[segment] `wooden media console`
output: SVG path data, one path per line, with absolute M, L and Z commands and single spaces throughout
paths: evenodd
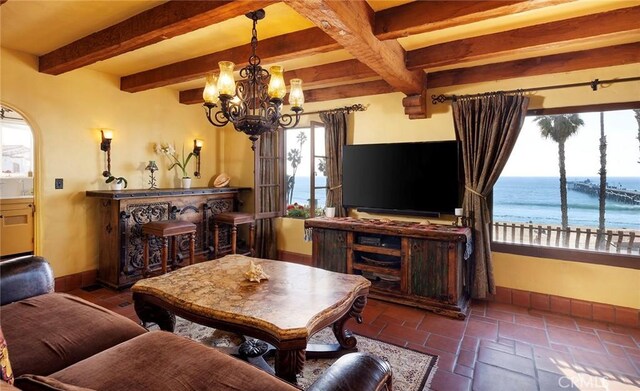
M 321 217 L 305 220 L 305 228 L 312 228 L 313 249 L 312 260 L 314 266 L 333 271 L 364 276 L 372 282 L 370 297 L 431 310 L 437 313 L 461 319 L 467 317 L 469 306 L 471 268 L 464 256 L 467 243 L 470 239 L 470 228 L 424 224 L 413 222 L 350 218 L 352 217 L 330 218 Z

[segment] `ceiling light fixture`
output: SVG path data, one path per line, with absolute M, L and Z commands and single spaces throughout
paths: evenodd
M 210 123 L 217 127 L 222 127 L 231 122 L 237 131 L 247 134 L 252 142 L 252 150 L 255 150 L 255 141 L 264 133 L 275 131 L 280 127 L 285 128 L 295 127 L 299 123 L 304 97 L 300 79 L 291 79 L 289 98 L 292 114 L 282 114 L 281 109 L 286 92 L 286 88 L 283 75 L 283 66 L 271 66 L 270 72 L 260 66 L 260 57 L 256 54 L 256 50 L 258 41 L 256 28 L 257 22 L 265 17 L 265 12 L 262 8 L 245 14 L 253 23 L 251 44 L 252 50 L 247 66 L 241 69 L 239 73 L 242 79 L 235 83 L 233 72 L 235 64 L 229 61 L 219 61 L 220 70 L 218 78 L 213 74 L 208 75 L 203 94 L 205 113 Z M 221 107 L 219 111 L 212 113 L 219 99 Z

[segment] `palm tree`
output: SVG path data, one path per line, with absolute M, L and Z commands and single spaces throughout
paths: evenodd
M 599 220 L 598 231 L 596 239 L 596 248 L 600 249 L 603 244 L 605 225 L 605 215 L 606 193 L 606 151 L 607 147 L 606 138 L 604 131 L 604 113 L 600 111 L 600 144 L 599 148 L 600 154 L 600 168 L 599 173 L 600 177 L 599 194 Z
M 553 115 L 537 116 L 534 120 L 540 128 L 542 137 L 549 138 L 558 143 L 559 166 L 560 176 L 561 215 L 561 224 L 564 231 L 568 226 L 566 173 L 565 160 L 565 142 L 571 135 L 575 134 L 580 126 L 584 125 L 584 121 L 580 118 L 578 114 L 563 114 L 559 115 Z M 567 236 L 564 241 L 568 240 Z
M 290 163 L 293 170 L 292 175 L 287 177 L 287 199 L 288 205 L 292 203 L 295 184 L 295 178 L 298 167 L 302 160 L 302 148 L 303 144 L 307 141 L 307 137 L 304 132 L 300 131 L 296 137 L 299 148 L 293 148 L 289 151 L 287 155 L 287 159 Z

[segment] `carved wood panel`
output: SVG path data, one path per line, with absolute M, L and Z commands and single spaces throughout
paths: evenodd
M 179 220 L 188 221 L 196 225 L 196 233 L 195 252 L 196 256 L 204 254 L 208 256 L 212 244 L 213 236 L 211 222 L 215 213 L 235 210 L 237 192 L 228 192 L 217 194 L 178 194 L 160 195 L 136 194 L 130 198 L 100 199 L 99 220 L 100 232 L 98 280 L 106 285 L 119 289 L 131 285 L 140 278 L 143 259 L 142 226 L 150 221 L 169 220 Z M 153 236 L 150 240 L 150 270 L 160 270 L 161 241 Z M 190 245 L 188 235 L 176 237 L 176 247 L 181 258 L 187 258 Z M 229 236 L 226 231 L 220 236 L 222 244 L 230 243 Z M 96 192 L 95 196 L 103 197 L 102 193 Z
M 171 203 L 167 202 L 160 203 L 146 203 L 127 205 L 120 215 L 122 220 L 120 225 L 123 232 L 124 238 L 122 245 L 124 248 L 124 256 L 121 260 L 121 270 L 123 275 L 128 276 L 134 274 L 140 274 L 143 263 L 142 225 L 154 221 L 166 220 L 170 218 Z M 149 239 L 149 246 L 150 266 L 152 269 L 160 264 L 160 241 L 156 238 Z

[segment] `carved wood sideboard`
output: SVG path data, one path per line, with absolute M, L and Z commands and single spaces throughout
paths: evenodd
M 415 306 L 460 319 L 464 319 L 468 313 L 469 305 L 470 268 L 464 257 L 470 229 L 439 225 L 425 225 L 413 222 L 365 219 L 358 219 L 349 217 L 333 218 L 320 217 L 305 220 L 305 228 L 312 228 L 312 258 L 313 266 L 344 273 L 362 275 L 372 282 L 369 296 L 383 300 Z
M 239 203 L 238 193 L 245 188 L 193 188 L 183 189 L 130 190 L 116 191 L 86 191 L 87 197 L 95 198 L 98 203 L 99 245 L 99 263 L 97 279 L 100 283 L 118 289 L 128 287 L 141 278 L 141 270 L 143 263 L 142 225 L 151 221 L 170 220 L 178 219 L 188 221 L 196 225 L 195 255 L 212 256 L 214 247 L 213 238 L 213 216 L 218 213 L 236 211 Z M 156 238 L 149 238 L 150 254 L 149 264 L 152 271 L 159 270 L 161 263 L 160 241 Z M 180 236 L 177 240 L 178 253 L 188 253 L 189 241 L 187 236 Z M 219 236 L 218 246 L 225 247 L 230 246 L 228 233 L 224 231 Z

